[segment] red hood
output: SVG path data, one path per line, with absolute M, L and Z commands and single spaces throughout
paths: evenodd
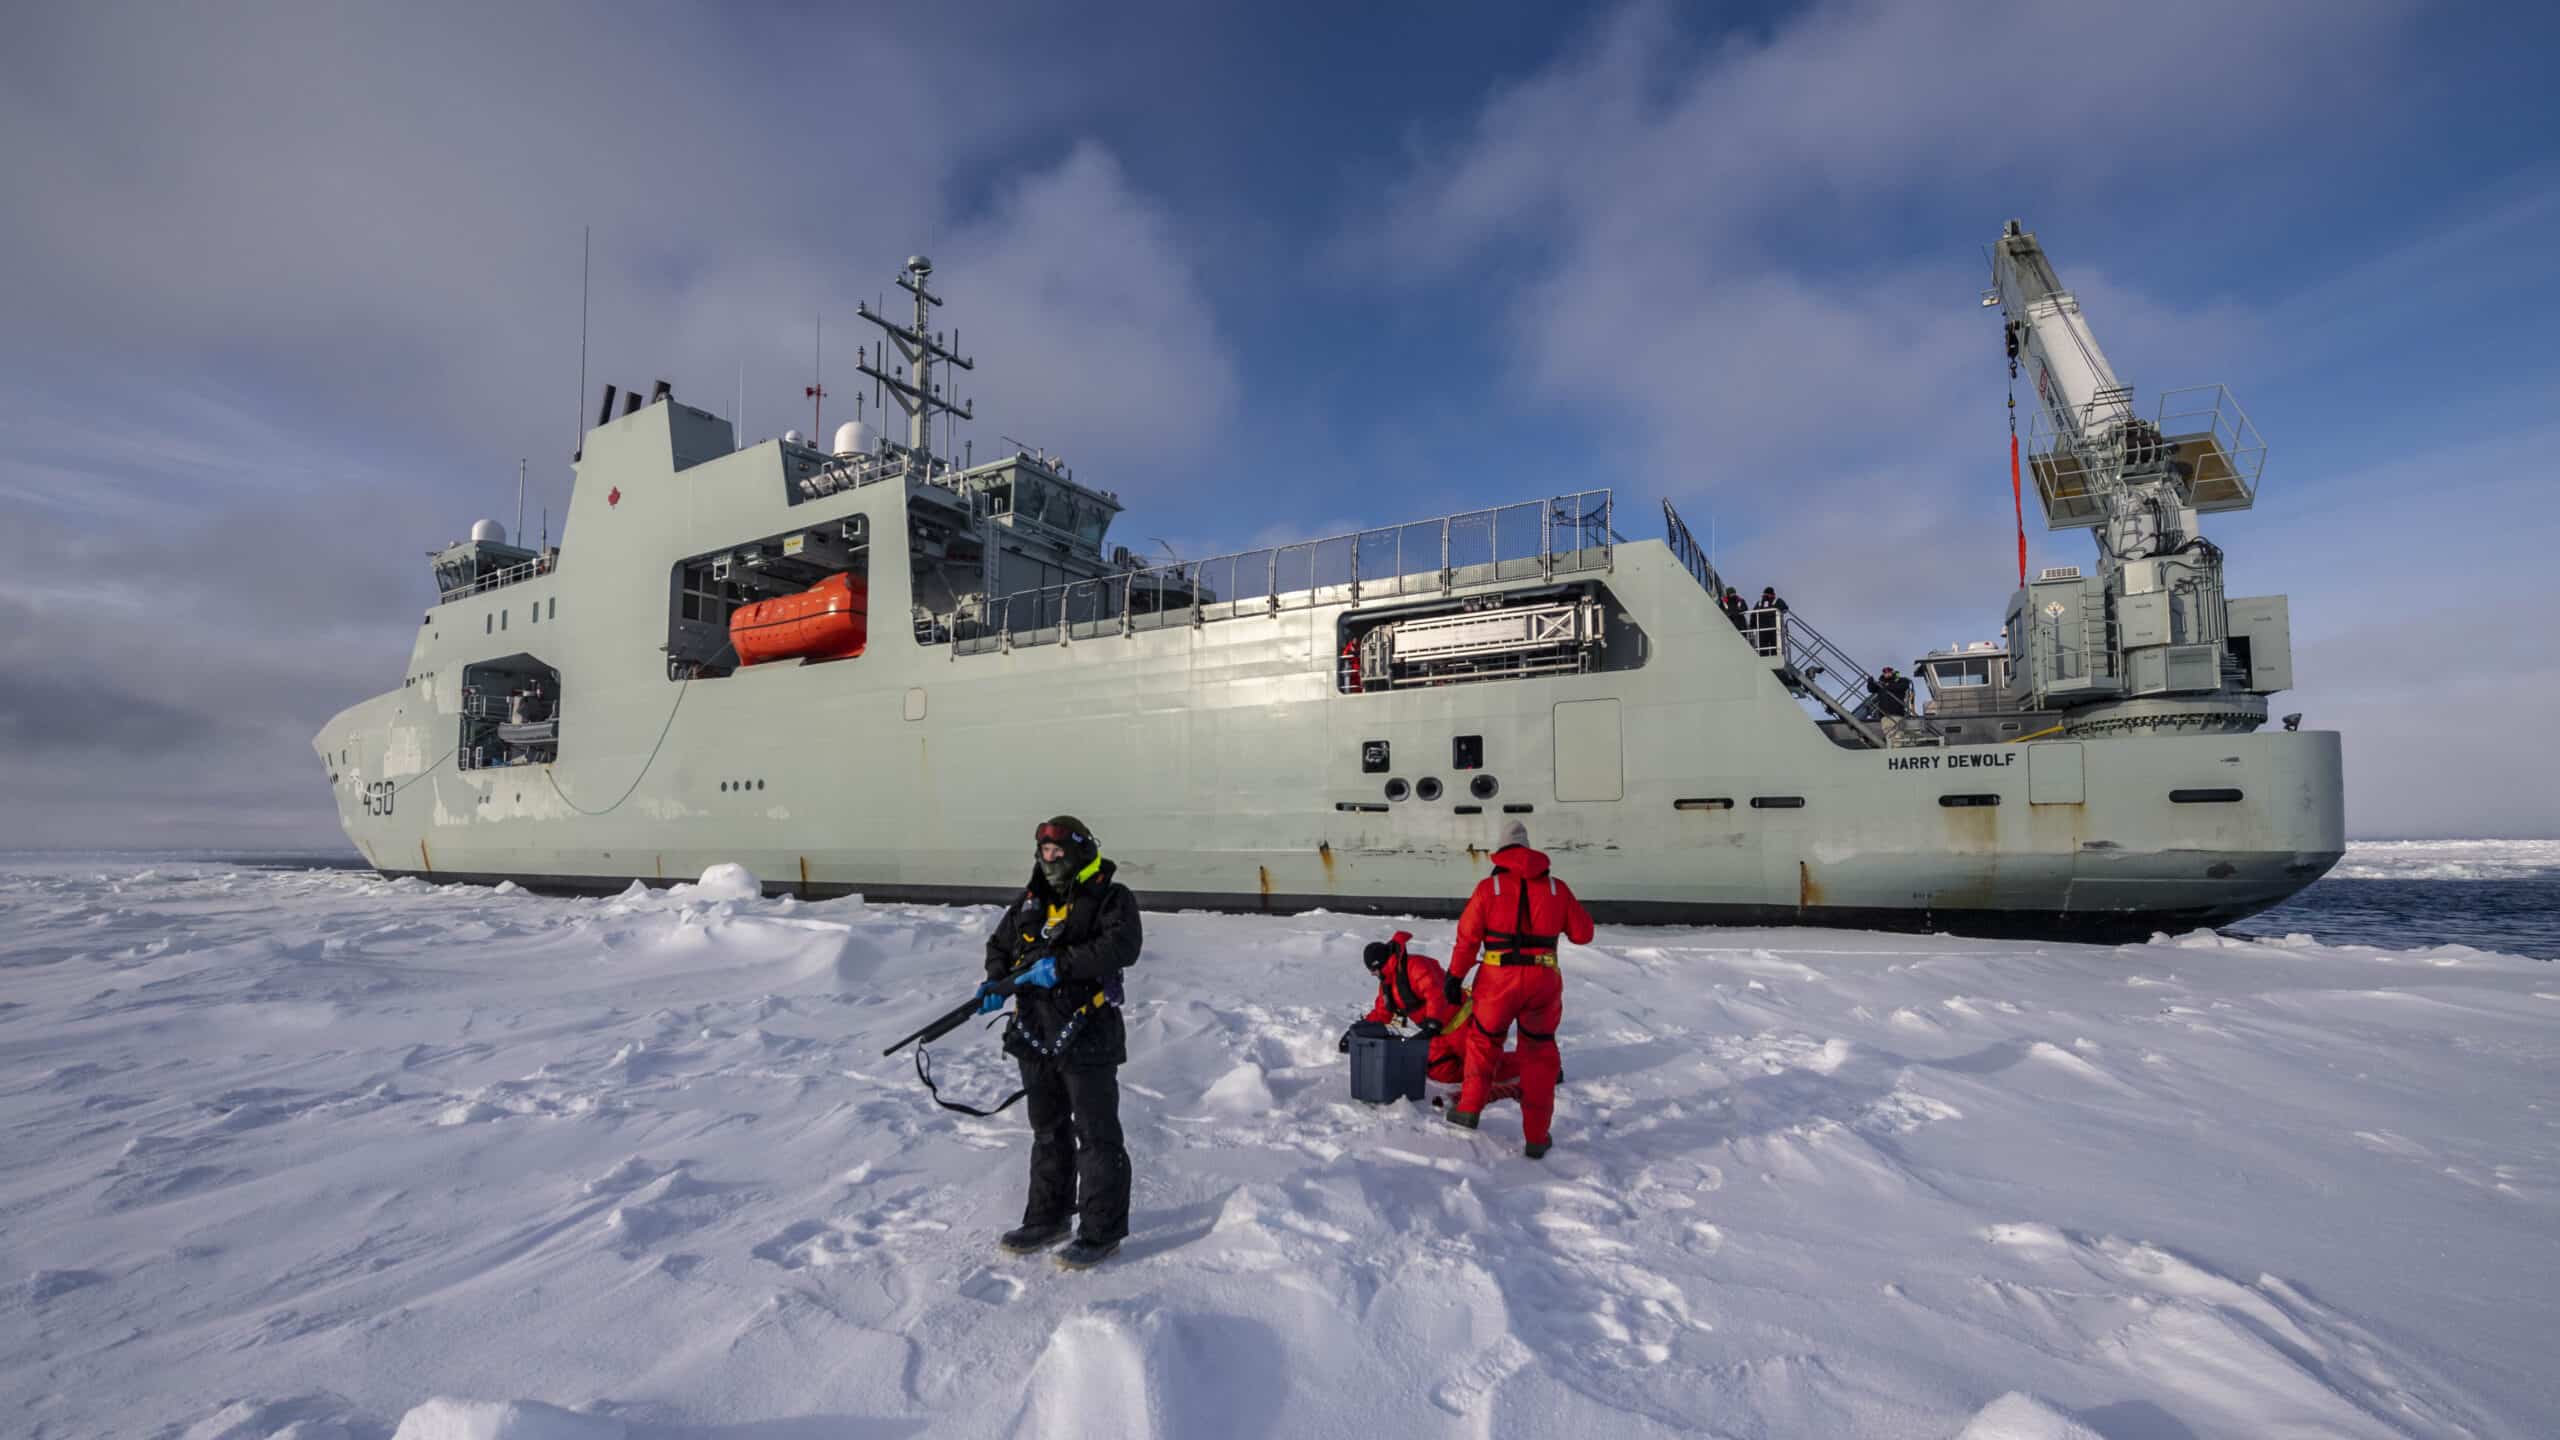
M 1503 848 L 1493 855 L 1495 866 L 1526 881 L 1539 878 L 1547 874 L 1549 869 L 1548 857 L 1542 852 L 1531 847 L 1515 845 Z

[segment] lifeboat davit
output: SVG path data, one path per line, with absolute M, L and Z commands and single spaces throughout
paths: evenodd
M 799 593 L 751 604 L 734 611 L 730 621 L 731 644 L 740 666 L 786 659 L 817 661 L 861 656 L 867 644 L 867 581 L 860 577 L 838 573 Z

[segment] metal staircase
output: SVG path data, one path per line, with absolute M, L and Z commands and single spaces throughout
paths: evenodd
M 1743 636 L 1765 659 L 1792 695 L 1817 701 L 1872 749 L 1929 736 L 1923 743 L 1940 738 L 1935 723 L 1918 715 L 1891 721 L 1877 713 L 1873 674 L 1792 612 L 1761 609 L 1748 612 Z

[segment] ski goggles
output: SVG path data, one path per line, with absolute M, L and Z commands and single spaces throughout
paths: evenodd
M 1066 849 L 1070 849 L 1090 843 L 1088 837 L 1050 822 L 1042 822 L 1035 831 L 1035 845 L 1055 843 Z

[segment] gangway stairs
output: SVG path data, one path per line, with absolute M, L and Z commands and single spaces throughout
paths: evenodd
M 1791 611 L 1776 609 L 1753 609 L 1746 614 L 1743 636 L 1765 659 L 1792 695 L 1817 701 L 1869 748 L 1883 748 L 1890 744 L 1943 744 L 1943 735 L 1931 719 L 1917 713 L 1890 720 L 1879 711 L 1873 673 Z

